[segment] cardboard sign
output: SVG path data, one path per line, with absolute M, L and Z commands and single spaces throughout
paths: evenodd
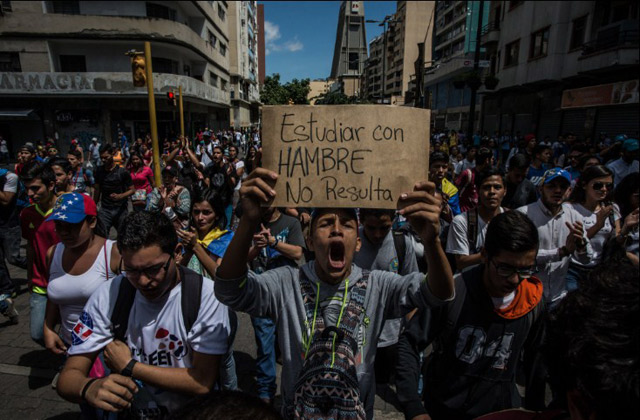
M 415 182 L 428 179 L 430 111 L 425 109 L 374 105 L 354 105 L 286 106 L 264 106 L 263 111 L 263 167 L 278 173 L 279 178 L 275 188 L 276 197 L 272 205 L 283 207 L 350 207 L 395 209 L 400 194 L 412 190 Z

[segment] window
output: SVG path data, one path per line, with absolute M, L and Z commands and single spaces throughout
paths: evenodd
M 504 66 L 505 68 L 514 65 L 518 63 L 519 48 L 519 44 L 520 40 L 517 40 L 505 46 L 505 53 Z
M 532 34 L 529 55 L 530 59 L 546 56 L 548 51 L 548 44 L 550 29 L 547 27 Z
M 170 59 L 156 57 L 152 57 L 153 71 L 159 73 L 178 74 L 178 62 Z
M 226 12 L 223 7 L 221 3 L 218 3 L 218 15 L 221 20 L 224 21 L 226 17 Z
M 211 72 L 209 72 L 210 76 L 210 84 L 215 87 L 218 87 L 218 77 L 215 73 Z
M 219 50 L 222 56 L 226 56 L 226 45 L 222 43 L 219 43 Z
M 215 48 L 217 40 L 217 37 L 212 33 L 214 32 L 208 31 L 208 33 L 209 43 L 210 43 L 212 48 Z
M 0 72 L 21 72 L 21 68 L 19 56 L 19 53 L 15 52 L 0 52 Z
M 222 91 L 227 91 L 227 81 L 223 79 L 220 79 L 221 83 L 220 87 Z
M 358 70 L 359 66 L 359 54 L 356 52 L 350 52 L 348 55 L 348 61 L 349 59 L 348 68 L 350 70 Z
M 573 20 L 572 26 L 572 30 L 570 42 L 569 51 L 580 47 L 583 45 L 586 31 L 587 16 L 583 16 L 583 17 Z
M 153 3 L 148 3 L 147 1 L 146 6 L 147 17 L 163 19 L 169 20 L 176 21 L 176 10 L 165 6 Z
M 86 72 L 86 63 L 85 56 L 81 55 L 59 55 L 60 65 L 60 72 Z
M 53 1 L 51 2 L 53 10 L 53 13 L 68 14 L 80 14 L 79 1 Z

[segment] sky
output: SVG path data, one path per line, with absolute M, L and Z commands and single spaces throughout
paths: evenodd
M 341 1 L 260 1 L 264 6 L 265 23 L 266 75 L 280 74 L 282 84 L 297 78 L 324 79 L 330 75 L 336 36 L 340 5 Z M 380 20 L 396 11 L 396 1 L 364 1 L 365 19 Z M 367 43 L 383 32 L 377 23 L 366 23 Z

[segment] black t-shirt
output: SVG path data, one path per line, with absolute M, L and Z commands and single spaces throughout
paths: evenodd
M 103 206 L 114 207 L 118 207 L 126 203 L 126 199 L 117 201 L 111 199 L 110 196 L 113 193 L 120 194 L 126 192 L 132 184 L 132 180 L 129 172 L 126 170 L 116 165 L 111 171 L 107 171 L 103 165 L 98 167 L 95 177 L 95 184 L 100 186 L 101 202 Z
M 282 213 L 277 220 L 271 223 L 262 223 L 266 228 L 270 229 L 271 235 L 275 237 L 280 241 L 288 244 L 300 246 L 304 249 L 306 248 L 304 239 L 300 223 L 297 219 Z M 281 254 L 276 250 L 270 247 L 262 248 L 258 255 L 251 263 L 253 270 L 259 273 L 263 272 L 267 270 L 283 266 L 296 266 L 296 262 L 288 258 Z
M 235 176 L 234 168 L 229 169 L 229 164 L 224 163 L 222 167 L 215 163 L 211 163 L 205 167 L 203 175 L 210 180 L 209 188 L 218 192 L 223 200 L 226 208 L 231 202 L 233 192 L 233 188 L 230 184 L 229 180 L 230 176 Z
M 536 186 L 530 181 L 525 179 L 519 184 L 513 184 L 507 181 L 505 187 L 506 185 L 507 190 L 502 202 L 502 206 L 511 209 L 516 209 L 536 201 L 537 199 Z

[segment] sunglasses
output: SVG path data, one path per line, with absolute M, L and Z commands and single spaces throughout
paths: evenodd
M 611 190 L 613 187 L 613 183 L 607 183 L 599 182 L 595 182 L 592 187 L 593 187 L 594 190 L 600 190 L 604 187 L 606 187 L 607 190 Z

